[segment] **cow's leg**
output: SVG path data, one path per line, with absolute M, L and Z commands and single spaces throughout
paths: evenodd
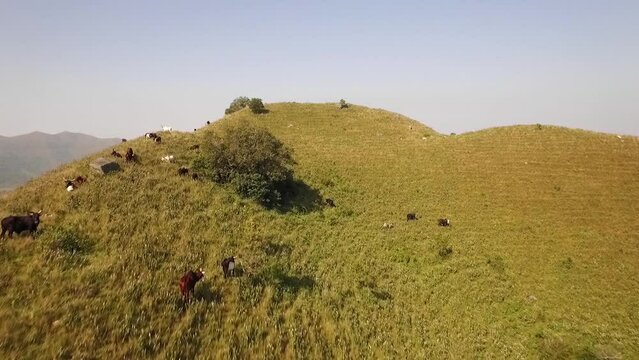
M 13 237 L 14 230 L 13 229 L 9 229 L 8 232 L 9 239 L 12 239 Z

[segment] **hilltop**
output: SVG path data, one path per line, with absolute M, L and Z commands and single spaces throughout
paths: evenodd
M 0 216 L 43 208 L 41 233 L 35 241 L 26 236 L 0 242 L 0 351 L 3 358 L 97 357 L 134 358 L 592 358 L 639 356 L 639 265 L 639 139 L 547 126 L 516 126 L 446 137 L 414 120 L 390 112 L 357 106 L 342 110 L 335 104 L 267 104 L 268 114 L 255 115 L 245 108 L 193 133 L 162 133 L 162 145 L 140 138 L 116 146 L 122 152 L 131 146 L 140 157 L 137 165 L 121 163 L 122 172 L 104 177 L 90 173 L 88 183 L 68 194 L 59 179 L 88 173 L 89 162 L 107 151 L 70 163 L 31 181 L 0 200 Z M 188 150 L 208 132 L 242 120 L 267 129 L 293 151 L 296 178 L 307 190 L 286 209 L 271 210 L 239 197 L 227 187 L 177 176 L 177 166 L 190 166 L 198 150 Z M 196 287 L 196 303 L 183 307 L 176 283 L 186 268 L 204 267 L 207 277 Z M 236 254 L 241 276 L 223 280 L 219 261 Z M 335 200 L 336 208 L 321 207 L 317 201 L 328 197 Z M 451 228 L 436 226 L 439 217 L 449 217 Z M 161 156 L 173 154 L 177 163 L 162 163 Z M 406 222 L 406 213 L 416 212 L 419 220 Z M 384 222 L 394 223 L 393 229 L 381 229 Z
M 0 191 L 14 188 L 30 179 L 70 161 L 76 160 L 95 152 L 119 143 L 121 139 L 103 139 L 84 134 L 65 132 L 54 134 L 48 134 L 40 132 L 34 132 L 28 134 L 10 137 L 0 136 Z

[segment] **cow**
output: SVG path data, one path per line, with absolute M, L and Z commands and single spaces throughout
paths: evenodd
M 135 155 L 132 148 L 128 148 L 126 154 L 125 153 L 125 158 L 126 162 L 130 162 L 135 161 Z
M 197 128 L 193 128 L 195 129 L 192 131 L 197 132 Z
M 394 227 L 395 226 L 391 223 L 384 223 L 382 226 L 383 229 L 390 229 Z
M 166 162 L 173 162 L 174 158 L 174 156 L 172 155 L 167 155 L 163 157 L 162 156 L 161 161 Z
M 198 144 L 196 144 L 191 146 L 190 145 L 189 150 L 196 150 L 200 148 L 200 145 Z
M 171 132 L 173 130 L 172 127 L 168 126 L 162 125 L 162 130 L 166 132 Z
M 78 187 L 86 182 L 86 177 L 82 176 L 77 176 L 75 179 L 71 180 L 65 179 L 65 187 L 68 192 L 72 191 L 78 188 Z
M 127 139 L 123 138 L 121 140 L 122 143 L 127 142 Z
M 182 277 L 179 282 L 179 286 L 183 299 L 185 303 L 190 303 L 195 286 L 197 282 L 201 280 L 204 277 L 205 273 L 201 268 L 196 271 L 188 270 Z
M 87 181 L 87 178 L 83 176 L 77 176 L 73 181 L 76 186 L 80 186 L 81 185 Z
M 76 189 L 77 187 L 72 180 L 65 180 L 65 187 L 68 192 L 70 192 Z
M 181 166 L 178 170 L 178 175 L 183 176 L 188 174 L 189 172 L 188 168 L 182 167 Z
M 198 174 L 197 173 L 193 173 L 192 175 L 192 179 L 194 180 L 198 180 L 199 178 Z
M 408 213 L 407 216 L 407 221 L 416 220 L 417 220 L 417 217 L 415 213 Z
M 210 125 L 210 121 L 207 121 L 206 124 L 209 125 Z
M 331 207 L 335 207 L 335 204 L 333 200 L 329 198 L 328 198 L 324 200 L 326 201 L 325 202 L 327 206 Z
M 145 137 L 151 139 L 155 139 L 158 135 L 155 133 L 147 133 L 146 132 Z
M 450 220 L 447 218 L 442 218 L 438 219 L 438 225 L 441 226 L 446 227 L 450 226 Z
M 233 256 L 223 260 L 221 263 L 222 269 L 224 274 L 224 278 L 226 278 L 229 276 L 233 277 L 235 274 L 235 270 L 234 272 L 235 266 L 235 260 Z
M 113 148 L 113 152 L 112 150 L 111 156 L 118 158 L 122 158 L 122 155 L 114 149 Z
M 160 136 L 158 136 L 153 139 L 155 143 L 161 143 L 162 139 Z
M 0 235 L 0 239 L 4 239 L 6 231 L 10 239 L 13 238 L 13 232 L 19 234 L 24 231 L 28 231 L 32 234 L 37 231 L 37 228 L 40 222 L 40 214 L 42 213 L 42 209 L 38 212 L 30 212 L 25 216 L 8 216 L 1 220 L 1 225 L 2 231 Z

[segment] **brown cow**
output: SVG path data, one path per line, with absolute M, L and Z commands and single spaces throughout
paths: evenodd
M 122 158 L 122 155 L 114 149 L 113 148 L 113 152 L 112 150 L 111 156 L 118 158 Z
M 407 216 L 407 221 L 416 220 L 417 220 L 416 214 L 414 213 L 408 213 Z
M 131 162 L 135 161 L 135 155 L 132 148 L 128 148 L 128 149 L 125 155 L 125 159 L 127 162 Z
M 194 290 L 196 283 L 201 280 L 204 276 L 204 272 L 201 267 L 199 270 L 195 272 L 191 270 L 187 271 L 180 280 L 179 285 L 182 296 L 185 303 L 190 303 Z
M 178 170 L 178 175 L 183 176 L 188 174 L 189 172 L 188 168 L 182 167 L 181 166 Z

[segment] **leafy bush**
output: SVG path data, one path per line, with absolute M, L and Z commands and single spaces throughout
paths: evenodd
M 249 101 L 248 105 L 251 110 L 254 114 L 259 114 L 266 113 L 268 112 L 263 103 L 261 99 L 257 98 L 253 98 Z
M 241 96 L 233 100 L 229 107 L 230 108 L 225 109 L 225 114 L 230 114 L 242 109 L 249 105 L 250 101 L 248 97 Z
M 218 183 L 225 184 L 231 184 L 240 195 L 257 200 L 265 205 L 273 205 L 278 204 L 287 185 L 292 180 L 293 172 L 292 167 L 294 163 L 290 151 L 276 138 L 264 129 L 253 126 L 247 123 L 243 123 L 238 125 L 227 127 L 220 136 L 214 133 L 208 134 L 203 145 L 200 157 L 195 160 L 193 167 L 197 172 Z

